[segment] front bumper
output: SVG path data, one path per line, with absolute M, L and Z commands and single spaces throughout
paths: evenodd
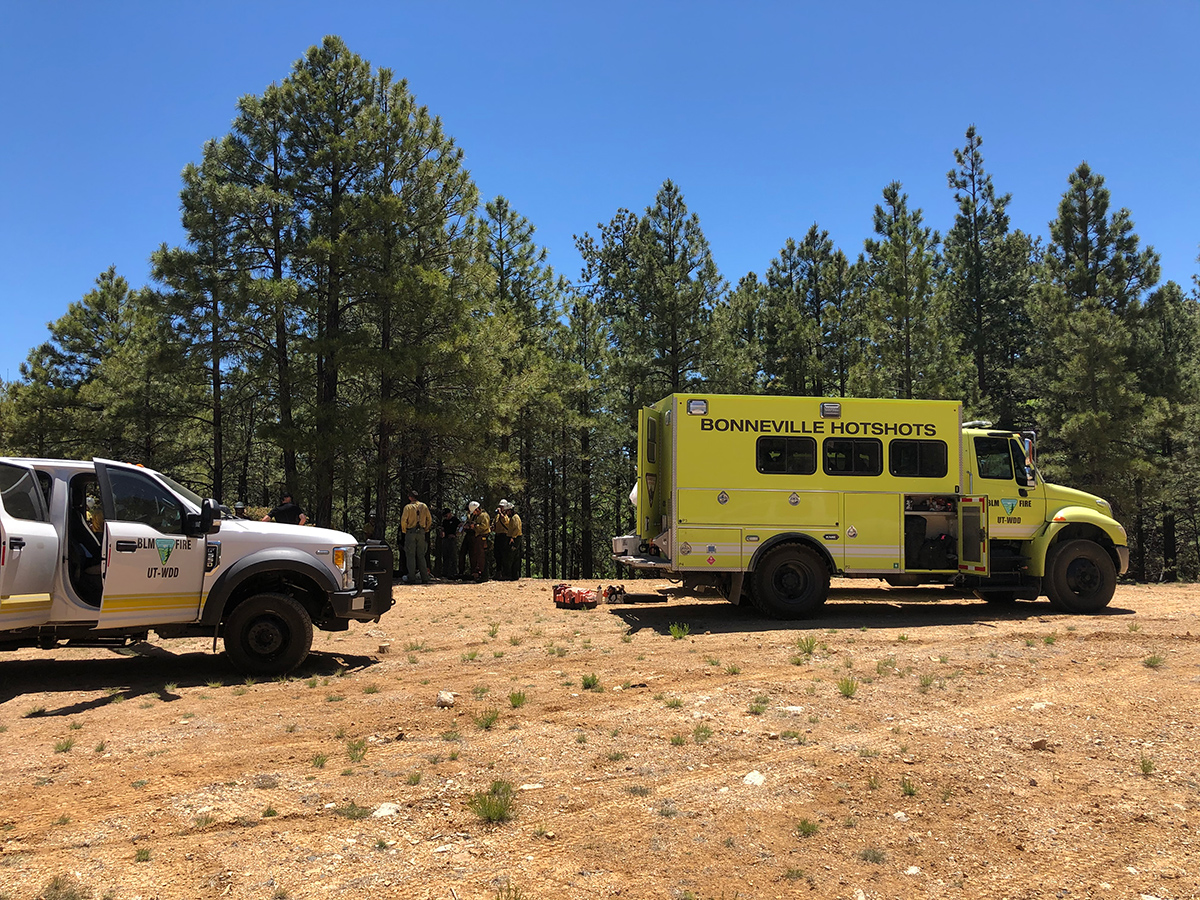
M 390 589 L 382 596 L 377 589 L 365 588 L 367 589 L 340 591 L 331 595 L 330 602 L 333 612 L 333 618 L 366 621 L 373 620 L 391 608 L 392 602 Z
M 375 619 L 392 608 L 393 555 L 390 547 L 385 542 L 370 542 L 358 546 L 354 561 L 354 580 L 358 588 L 334 592 L 330 597 L 334 618 L 367 621 Z

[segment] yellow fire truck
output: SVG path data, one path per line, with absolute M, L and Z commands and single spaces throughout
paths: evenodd
M 994 603 L 1048 596 L 1055 608 L 1074 613 L 1095 613 L 1110 602 L 1118 575 L 1128 568 L 1127 536 L 1105 499 L 1043 481 L 1037 471 L 1032 440 L 1017 433 L 992 429 L 989 423 L 963 423 L 960 402 L 943 401 L 673 394 L 639 413 L 637 482 L 630 497 L 636 508 L 637 532 L 612 539 L 616 562 L 680 579 L 690 586 L 715 585 L 735 604 L 748 599 L 761 611 L 778 619 L 811 617 L 826 599 L 831 576 L 883 578 L 895 585 L 955 583 Z

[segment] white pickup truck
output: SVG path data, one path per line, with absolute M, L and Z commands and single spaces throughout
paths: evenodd
M 386 543 L 361 544 L 345 532 L 224 517 L 215 500 L 204 499 L 161 473 L 139 466 L 107 460 L 75 461 L 0 457 L 0 647 L 115 646 L 146 638 L 151 628 L 161 637 L 221 637 L 233 665 L 247 674 L 281 674 L 297 668 L 311 649 L 314 627 L 329 631 L 346 630 L 350 620 L 375 621 L 392 606 L 392 555 Z

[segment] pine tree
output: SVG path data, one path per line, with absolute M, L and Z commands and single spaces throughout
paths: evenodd
M 236 227 L 223 208 L 222 173 L 214 157 L 215 143 L 206 148 L 205 171 L 193 164 L 185 168 L 183 176 L 185 186 L 181 194 L 184 227 L 189 237 L 189 248 L 169 249 L 164 243 L 152 257 L 155 278 L 172 289 L 163 296 L 166 314 L 184 341 L 182 352 L 187 359 L 193 360 L 206 371 L 207 394 L 206 403 L 210 433 L 209 495 L 221 501 L 225 494 L 225 381 L 236 346 L 244 296 L 238 286 L 238 261 L 235 251 Z
M 965 146 L 954 151 L 956 167 L 946 175 L 958 207 L 954 225 L 946 235 L 945 248 L 946 267 L 945 287 L 951 311 L 953 327 L 971 361 L 974 375 L 967 397 L 969 407 L 985 411 L 1000 424 L 1013 425 L 1018 401 L 1012 381 L 1012 371 L 1031 325 L 1026 314 L 1028 293 L 1032 277 L 1030 238 L 1019 232 L 1010 232 L 1007 208 L 1011 194 L 997 195 L 990 174 L 984 169 L 980 138 L 972 125 L 967 129 Z
M 725 393 L 760 393 L 764 384 L 762 337 L 763 331 L 764 290 L 755 273 L 751 272 L 742 278 L 735 289 L 724 297 L 715 307 L 712 318 L 712 345 L 713 355 L 708 382 L 709 390 Z
M 339 458 L 339 448 L 351 442 L 360 423 L 338 403 L 343 365 L 359 342 L 348 314 L 358 288 L 350 249 L 364 226 L 360 213 L 360 200 L 377 168 L 376 139 L 381 120 L 371 66 L 336 37 L 327 37 L 321 44 L 310 49 L 285 82 L 284 106 L 287 122 L 284 145 L 291 160 L 299 250 L 298 271 L 303 283 L 306 312 L 314 322 L 312 348 L 316 384 L 312 429 L 321 438 L 312 440 L 313 522 L 324 527 L 332 524 L 335 473 L 348 462 Z
M 680 189 L 668 179 L 659 190 L 654 205 L 641 217 L 620 209 L 608 225 L 601 225 L 599 241 L 586 234 L 576 242 L 587 269 L 593 270 L 598 302 L 610 330 L 614 364 L 608 375 L 626 388 L 625 412 L 636 420 L 636 409 L 670 393 L 689 390 L 701 385 L 710 366 L 709 327 L 713 309 L 728 287 L 718 270 L 696 215 L 689 212 Z
M 854 363 L 866 343 L 865 336 L 864 290 L 862 285 L 865 265 L 851 264 L 841 250 L 836 250 L 825 269 L 824 276 L 823 350 L 824 392 L 832 396 L 847 396 Z
M 1070 175 L 1056 220 L 1050 223 L 1051 242 L 1044 257 L 1042 280 L 1033 294 L 1039 331 L 1029 358 L 1036 366 L 1039 399 L 1032 406 L 1040 425 L 1047 429 L 1043 458 L 1050 476 L 1110 498 L 1119 512 L 1142 509 L 1145 499 L 1137 487 L 1150 475 L 1154 438 L 1169 408 L 1164 398 L 1146 394 L 1131 363 L 1137 350 L 1133 336 L 1145 292 L 1158 277 L 1158 258 L 1151 248 L 1141 251 L 1128 209 L 1109 216 L 1109 193 L 1102 178 L 1083 163 Z M 1144 552 L 1135 535 L 1134 553 Z
M 1062 288 L 1070 310 L 1076 309 L 1086 298 L 1093 298 L 1122 316 L 1131 304 L 1139 302 L 1144 293 L 1157 283 L 1160 273 L 1159 257 L 1152 247 L 1140 248 L 1129 210 L 1122 208 L 1109 215 L 1111 198 L 1103 177 L 1092 171 L 1085 161 L 1068 178 L 1069 187 L 1058 206 L 1058 216 L 1050 225 L 1051 241 L 1044 256 L 1048 280 Z
M 762 343 L 764 351 L 767 387 L 773 393 L 820 396 L 826 393 L 827 373 L 822 358 L 825 335 L 826 290 L 834 255 L 833 243 L 828 234 L 813 224 L 799 245 L 790 237 L 767 269 Z
M 951 331 L 945 325 L 944 305 L 938 294 L 941 261 L 938 254 L 939 234 L 923 224 L 922 211 L 908 209 L 908 198 L 897 181 L 884 188 L 884 203 L 875 207 L 874 230 L 878 238 L 865 240 L 863 317 L 869 341 L 866 356 L 857 361 L 852 379 L 855 392 L 871 396 L 906 398 L 957 396 L 955 345 Z

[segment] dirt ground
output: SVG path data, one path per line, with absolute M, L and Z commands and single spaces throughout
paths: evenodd
M 150 642 L 134 654 L 82 649 L 0 654 L 0 898 L 557 898 L 1200 898 L 1200 625 L 1197 586 L 1121 586 L 1106 615 L 1060 616 L 1044 601 L 999 608 L 956 593 L 837 581 L 822 619 L 807 623 L 774 623 L 718 600 L 671 596 L 668 601 L 561 611 L 553 605 L 549 581 L 396 587 L 397 607 L 379 622 L 316 638 L 312 657 L 293 678 L 247 683 L 207 641 Z M 511 784 L 511 820 L 487 825 L 473 808 L 496 780 Z M 453 708 L 436 706 L 439 690 L 456 693 Z

